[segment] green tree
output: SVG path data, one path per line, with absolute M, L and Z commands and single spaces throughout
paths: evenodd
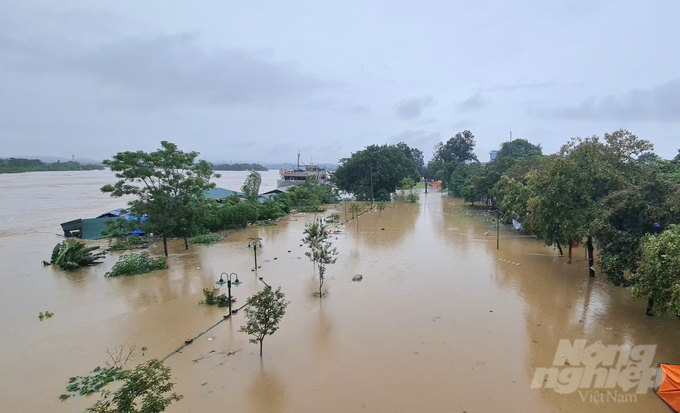
M 319 268 L 319 297 L 322 298 L 323 296 L 322 291 L 322 287 L 324 283 L 324 278 L 327 265 L 334 264 L 337 260 L 336 256 L 338 255 L 337 249 L 334 246 L 333 248 L 331 243 L 326 241 L 322 241 L 315 247 L 316 251 L 316 255 Z
M 328 230 L 327 226 L 323 223 L 316 220 L 310 224 L 306 224 L 303 232 L 304 236 L 302 240 L 304 244 L 306 244 L 309 250 L 304 254 L 313 262 L 314 266 L 319 261 L 318 252 L 319 245 L 326 240 L 329 236 L 327 232 Z
M 133 370 L 124 370 L 118 366 L 105 369 L 97 368 L 93 371 L 93 377 L 75 377 L 70 379 L 67 391 L 71 393 L 88 394 L 93 390 L 102 388 L 105 384 L 116 381 L 123 381 L 122 385 L 117 391 L 103 390 L 101 399 L 96 402 L 94 406 L 85 411 L 92 413 L 159 413 L 164 411 L 170 404 L 181 400 L 182 396 L 171 392 L 175 384 L 169 382 L 171 375 L 171 369 L 155 358 L 139 365 Z M 69 399 L 70 394 L 66 394 L 59 397 L 63 400 Z
M 568 244 L 573 240 L 580 240 L 586 235 L 582 217 L 589 206 L 588 194 L 583 187 L 579 168 L 577 164 L 568 158 L 553 155 L 536 170 L 530 172 L 527 176 L 527 182 L 533 195 L 527 203 L 527 208 L 530 213 L 530 222 L 532 230 L 545 241 L 546 245 L 556 245 L 561 255 L 563 255 L 561 245 Z
M 677 187 L 667 180 L 666 176 L 647 166 L 637 180 L 637 184 L 611 194 L 600 202 L 597 215 L 592 225 L 592 229 L 600 254 L 599 266 L 609 281 L 618 286 L 630 286 L 633 281 L 626 273 L 634 275 L 641 259 L 640 242 L 648 235 L 655 231 L 654 224 L 659 223 L 664 226 L 679 221 L 678 215 L 673 213 L 673 203 L 676 196 Z
M 423 173 L 425 168 L 424 161 L 423 152 L 416 148 L 410 148 L 406 143 L 402 142 L 395 145 L 414 165 L 419 174 Z
M 102 192 L 109 193 L 113 198 L 132 194 L 136 198 L 128 203 L 132 214 L 139 217 L 147 216 L 148 220 L 144 224 L 146 231 L 162 236 L 165 256 L 168 256 L 167 237 L 180 233 L 185 239 L 190 235 L 191 225 L 194 221 L 191 209 L 197 203 L 204 202 L 204 191 L 216 187 L 210 180 L 215 175 L 209 163 L 204 161 L 195 162 L 199 152 L 187 152 L 179 151 L 176 145 L 166 141 L 161 141 L 162 149 L 149 153 L 143 151 L 118 153 L 110 160 L 105 160 L 104 164 L 111 169 L 119 180 L 114 185 L 108 184 L 101 188 Z
M 381 201 L 377 203 L 376 206 L 379 211 L 379 216 L 381 216 L 381 212 L 386 208 L 386 203 L 383 201 Z
M 358 215 L 361 211 L 361 207 L 359 203 L 357 202 L 351 202 L 349 206 L 349 210 L 352 215 L 352 218 L 358 217 Z
M 98 250 L 100 246 L 86 247 L 85 243 L 73 240 L 69 240 L 57 244 L 54 248 L 51 257 L 50 264 L 54 265 L 65 271 L 73 270 L 85 266 L 91 266 L 99 263 L 99 260 L 104 258 L 106 252 L 93 253 L 93 251 Z
M 246 199 L 250 202 L 256 203 L 258 198 L 260 185 L 261 185 L 261 176 L 257 171 L 252 171 L 247 177 L 242 187 L 242 191 Z
M 632 291 L 634 297 L 648 300 L 647 315 L 660 315 L 669 312 L 680 318 L 680 226 L 672 225 L 658 236 L 650 235 L 644 238 L 641 244 L 641 258 L 638 269 L 634 276 L 634 283 Z
M 254 344 L 259 344 L 260 350 L 260 357 L 262 357 L 262 348 L 265 337 L 274 334 L 279 328 L 279 324 L 284 314 L 289 302 L 285 301 L 285 294 L 281 292 L 280 286 L 276 291 L 273 291 L 268 287 L 247 299 L 247 306 L 244 310 L 247 320 L 247 324 L 240 327 L 239 332 L 243 332 L 253 337 L 249 341 Z
M 371 145 L 360 151 L 353 153 L 350 158 L 345 158 L 340 160 L 341 165 L 334 175 L 334 181 L 339 189 L 354 194 L 358 200 L 368 200 L 375 199 L 379 201 L 389 201 L 391 193 L 395 192 L 403 178 L 409 177 L 415 181 L 419 181 L 420 177 L 413 162 L 400 150 L 394 145 Z
M 500 150 L 498 151 L 496 161 L 498 161 L 504 158 L 511 158 L 516 159 L 529 156 L 542 155 L 542 149 L 541 145 L 535 145 L 524 139 L 514 139 L 516 140 L 504 142 L 501 146 Z
M 454 137 L 450 138 L 446 143 L 440 143 L 435 146 L 434 161 L 440 160 L 446 163 L 452 162 L 457 163 L 463 163 L 466 161 L 476 161 L 477 158 L 473 151 L 476 144 L 473 134 L 468 130 L 457 133 Z

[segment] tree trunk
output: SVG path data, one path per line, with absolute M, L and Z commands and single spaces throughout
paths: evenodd
M 163 241 L 164 251 L 165 257 L 168 257 L 167 237 L 164 233 L 163 236 Z
M 185 250 L 188 250 L 189 249 L 187 236 L 185 232 L 183 239 L 184 239 Z
M 572 262 L 572 242 L 570 239 L 569 243 L 568 258 L 568 263 L 571 264 Z
M 594 249 L 591 236 L 588 236 L 587 241 L 588 258 L 589 262 L 589 276 L 591 277 L 595 277 L 594 262 Z
M 654 303 L 653 298 L 649 297 L 648 300 L 646 312 L 647 317 L 648 316 L 653 316 L 653 305 Z
M 263 339 L 261 339 L 260 342 L 260 357 L 262 357 L 262 353 Z
M 559 242 L 556 243 L 556 244 L 559 251 L 560 256 L 563 256 L 563 252 L 561 246 Z

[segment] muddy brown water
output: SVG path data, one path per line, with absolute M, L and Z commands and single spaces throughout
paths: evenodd
M 111 254 L 98 266 L 68 273 L 40 265 L 60 238 L 59 222 L 94 216 L 124 204 L 97 191 L 113 179 L 108 171 L 0 175 L 0 412 L 78 412 L 95 403 L 95 396 L 59 401 L 70 376 L 84 374 L 107 360 L 106 350 L 126 342 L 149 348 L 130 363 L 164 357 L 221 319 L 227 310 L 200 305 L 202 288 L 213 285 L 222 272 L 235 272 L 244 283 L 231 289 L 239 305 L 263 286 L 253 271 L 253 250 L 246 248 L 249 237 L 261 237 L 265 248 L 258 250 L 259 276 L 275 287 L 281 286 L 291 304 L 278 332 L 264 340 L 264 357 L 260 359 L 257 346 L 236 330 L 245 322 L 241 313 L 222 323 L 167 360 L 182 401 L 169 407 L 168 412 L 569 412 L 670 412 L 651 390 L 629 403 L 583 401 L 578 393 L 559 395 L 551 389 L 530 389 L 535 368 L 551 366 L 560 339 L 580 339 L 618 345 L 657 344 L 654 362 L 680 363 L 680 322 L 671 318 L 645 317 L 645 303 L 632 300 L 628 291 L 605 284 L 601 276 L 589 280 L 582 248 L 576 249 L 573 265 L 536 239 L 516 236 L 513 230 L 501 230 L 500 250 L 496 250 L 495 231 L 487 215 L 445 195 L 431 192 L 412 205 L 398 201 L 382 213 L 371 212 L 350 223 L 332 239 L 339 252 L 337 263 L 328 267 L 324 289 L 329 295 L 321 301 L 311 295 L 318 290 L 318 278 L 299 244 L 304 224 L 312 221 L 313 214 L 291 215 L 272 227 L 253 227 L 233 233 L 218 244 L 184 250 L 181 241 L 170 242 L 169 270 L 111 280 L 103 277 L 121 253 Z M 246 173 L 224 173 L 218 184 L 234 190 L 241 186 Z M 276 171 L 263 174 L 264 185 L 275 186 Z M 37 313 L 48 310 L 56 315 L 40 323 Z M 162 255 L 162 245 L 155 245 L 149 252 Z M 362 282 L 350 282 L 355 273 L 365 276 Z

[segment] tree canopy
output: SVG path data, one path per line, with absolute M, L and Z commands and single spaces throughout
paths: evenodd
M 176 145 L 166 141 L 161 141 L 161 149 L 148 153 L 142 151 L 132 152 L 119 152 L 110 160 L 105 160 L 104 164 L 110 168 L 119 180 L 114 184 L 108 184 L 100 189 L 114 197 L 132 195 L 136 198 L 128 203 L 132 214 L 138 217 L 147 216 L 148 220 L 144 224 L 145 230 L 162 236 L 164 243 L 164 250 L 167 257 L 167 237 L 180 233 L 186 238 L 190 232 L 203 200 L 205 191 L 216 186 L 209 180 L 215 176 L 210 163 L 203 161 L 195 162 L 199 152 L 185 152 L 178 150 Z
M 360 151 L 353 153 L 350 158 L 345 158 L 340 160 L 341 165 L 334 175 L 334 181 L 339 189 L 354 194 L 358 200 L 371 200 L 388 201 L 404 178 L 409 177 L 415 181 L 420 181 L 420 177 L 413 162 L 398 148 L 393 145 L 371 145 Z

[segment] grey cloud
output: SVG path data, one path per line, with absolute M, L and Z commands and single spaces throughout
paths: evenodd
M 411 119 L 419 117 L 423 112 L 424 109 L 437 105 L 434 99 L 431 95 L 427 96 L 409 98 L 401 101 L 397 106 L 397 114 L 400 118 L 405 119 Z
M 425 149 L 428 150 L 433 147 L 437 143 L 443 140 L 440 132 L 435 132 L 423 130 L 406 130 L 388 138 L 387 143 L 394 144 L 401 142 L 405 142 L 411 147 L 417 148 L 421 150 Z
M 548 112 L 538 112 L 540 116 L 562 119 L 617 120 L 656 121 L 674 122 L 680 120 L 680 79 L 648 89 L 633 89 L 622 95 L 617 96 L 611 95 L 601 98 L 590 97 L 577 106 L 573 107 L 561 107 Z
M 146 38 L 135 37 L 87 48 L 71 45 L 58 50 L 41 44 L 21 43 L 6 36 L 0 37 L 0 55 L 12 56 L 11 64 L 18 69 L 48 70 L 52 73 L 57 72 L 74 74 L 80 79 L 85 75 L 95 82 L 108 86 L 102 89 L 111 101 L 133 102 L 138 106 L 156 107 L 191 104 L 221 106 L 225 105 L 251 103 L 268 105 L 309 95 L 331 86 L 331 82 L 298 71 L 294 63 L 275 61 L 265 54 L 240 49 L 218 50 L 206 50 L 198 45 L 196 34 L 184 34 Z
M 469 111 L 476 111 L 480 110 L 484 108 L 488 105 L 488 100 L 483 97 L 480 93 L 475 93 L 463 102 L 458 105 L 458 111 L 464 112 Z
M 481 88 L 481 90 L 492 92 L 513 92 L 520 89 L 539 89 L 548 87 L 553 85 L 557 83 L 557 79 L 551 81 L 545 82 L 535 82 L 512 84 L 499 84 L 489 87 Z
M 358 114 L 362 114 L 370 112 L 370 107 L 366 105 L 341 103 L 336 98 L 325 97 L 327 98 L 318 99 L 311 101 L 303 105 L 304 108 L 309 109 L 314 109 L 329 110 L 341 113 Z

